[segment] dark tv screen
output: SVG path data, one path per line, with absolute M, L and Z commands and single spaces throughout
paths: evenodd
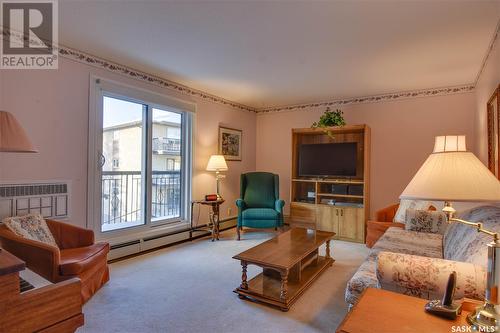
M 356 176 L 357 154 L 357 143 L 353 143 L 348 143 L 314 144 L 302 144 L 299 148 L 299 161 L 298 170 L 299 176 Z

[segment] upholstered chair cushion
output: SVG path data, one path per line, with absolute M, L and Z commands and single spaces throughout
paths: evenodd
M 466 297 L 479 300 L 483 299 L 485 294 L 486 270 L 483 266 L 476 265 L 469 263 L 399 253 L 385 252 L 379 252 L 377 259 L 377 263 L 376 272 L 378 281 L 382 289 L 388 290 L 417 297 L 429 299 L 441 299 L 445 290 L 449 276 L 453 271 L 457 272 L 457 278 L 455 294 L 456 299 Z
M 68 276 L 81 274 L 83 272 L 92 270 L 93 267 L 97 267 L 100 262 L 105 262 L 109 251 L 109 243 L 96 243 L 89 246 L 62 250 L 60 251 L 60 274 Z
M 242 214 L 243 219 L 264 220 L 276 220 L 279 216 L 279 212 L 274 209 L 268 208 L 250 208 L 243 211 Z
M 435 233 L 444 234 L 448 225 L 447 222 L 446 216 L 443 212 L 439 211 L 418 210 L 414 209 L 408 209 L 406 212 L 405 229 L 413 231 L 429 233 Z
M 406 215 L 406 211 L 409 209 L 424 210 L 428 210 L 431 205 L 432 207 L 432 202 L 428 201 L 416 200 L 409 200 L 403 199 L 405 200 L 401 200 L 397 211 L 394 217 L 393 222 L 401 223 L 405 223 Z
M 43 217 L 39 214 L 29 214 L 22 216 L 18 216 L 5 218 L 2 222 L 9 229 L 16 235 L 27 239 L 41 242 L 51 246 L 58 247 L 58 246 L 46 222 Z

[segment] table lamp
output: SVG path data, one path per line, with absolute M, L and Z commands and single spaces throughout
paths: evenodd
M 219 199 L 221 198 L 220 193 L 220 183 L 221 179 L 225 178 L 225 176 L 219 173 L 222 171 L 226 171 L 229 169 L 228 168 L 227 164 L 223 155 L 212 155 L 209 160 L 206 169 L 208 171 L 215 171 L 216 173 L 217 193 L 218 200 Z
M 448 223 L 457 222 L 475 227 L 478 232 L 482 232 L 492 236 L 493 241 L 488 244 L 488 262 L 486 296 L 484 304 L 468 315 L 466 320 L 478 331 L 485 331 L 492 332 L 491 327 L 496 327 L 494 332 L 498 332 L 500 323 L 500 276 L 500 245 L 498 233 L 484 229 L 482 223 L 476 223 L 462 220 L 454 217 L 455 209 L 451 206 L 451 201 L 486 202 L 500 202 L 500 182 L 473 153 L 466 151 L 465 136 L 457 136 L 439 136 L 435 138 L 434 150 L 421 167 L 402 193 L 400 199 L 428 200 L 445 202 L 443 210 L 447 217 Z

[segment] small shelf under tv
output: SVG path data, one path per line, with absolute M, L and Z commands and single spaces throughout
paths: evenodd
M 370 129 L 367 125 L 355 125 L 353 126 L 333 127 L 326 129 L 329 133 L 322 129 L 292 129 L 292 169 L 291 192 L 291 216 L 292 220 L 312 222 L 316 224 L 317 229 L 335 232 L 338 239 L 365 243 L 365 222 L 369 215 L 369 183 Z M 350 155 L 352 164 L 356 161 L 355 176 L 353 170 L 348 178 L 344 175 L 326 177 L 321 175 L 313 177 L 301 175 L 299 171 L 299 161 L 301 150 L 301 145 L 328 144 L 336 143 L 356 143 L 356 156 Z M 318 164 L 325 159 L 319 158 Z
M 320 197 L 322 196 L 326 197 L 330 197 L 347 198 L 353 198 L 362 199 L 365 197 L 361 195 L 356 195 L 340 194 L 322 193 L 318 193 L 317 196 Z

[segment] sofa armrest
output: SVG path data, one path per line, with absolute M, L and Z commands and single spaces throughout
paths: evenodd
M 7 230 L 0 230 L 0 241 L 3 248 L 22 260 L 26 262 L 27 267 L 48 280 L 55 283 L 58 275 L 60 259 L 60 252 L 57 247 L 40 242 L 24 238 L 16 235 L 12 232 Z
M 52 233 L 58 244 L 61 249 L 65 249 L 83 247 L 89 246 L 94 244 L 94 232 L 91 230 L 79 227 L 66 223 L 54 220 L 47 219 L 46 221 Z
M 275 201 L 275 210 L 281 214 L 283 213 L 283 208 L 285 205 L 285 201 L 281 199 L 279 199 Z
M 480 300 L 484 299 L 485 294 L 486 274 L 486 268 L 469 263 L 448 260 L 437 258 L 432 258 L 399 253 L 385 252 L 379 252 L 377 259 L 377 265 L 376 270 L 377 278 L 382 289 L 393 291 L 422 298 L 431 299 L 441 299 L 444 293 L 449 276 L 454 270 L 457 274 L 455 297 L 457 299 L 465 297 Z
M 367 223 L 367 227 L 366 246 L 371 248 L 385 232 L 388 228 L 393 227 L 405 228 L 405 225 L 401 223 L 391 222 L 369 221 Z

